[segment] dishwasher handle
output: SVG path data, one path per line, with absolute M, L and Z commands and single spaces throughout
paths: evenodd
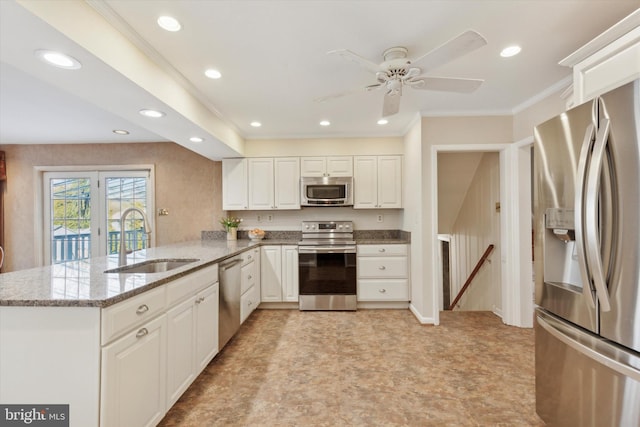
M 241 258 L 237 258 L 230 261 L 219 264 L 219 268 L 222 270 L 227 270 L 238 264 L 242 262 L 242 260 Z

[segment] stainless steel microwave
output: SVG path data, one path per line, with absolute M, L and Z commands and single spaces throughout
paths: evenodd
M 353 206 L 353 177 L 301 177 L 301 206 Z

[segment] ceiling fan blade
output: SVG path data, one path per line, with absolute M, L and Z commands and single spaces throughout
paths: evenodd
M 449 78 L 447 77 L 420 77 L 405 81 L 406 84 L 415 89 L 452 92 L 467 93 L 473 92 L 480 87 L 484 80 L 480 79 Z
M 400 104 L 401 95 L 399 93 L 395 93 L 391 92 L 386 93 L 384 99 L 382 116 L 385 117 L 393 115 L 398 113 Z
M 380 71 L 383 71 L 379 64 L 377 64 L 351 51 L 347 49 L 340 49 L 327 52 L 327 54 L 332 55 L 338 55 L 344 58 L 354 62 L 371 72 L 376 73 Z
M 422 70 L 430 70 L 444 64 L 473 51 L 487 44 L 487 42 L 482 35 L 472 30 L 468 30 L 427 53 L 411 61 L 412 64 L 420 63 Z

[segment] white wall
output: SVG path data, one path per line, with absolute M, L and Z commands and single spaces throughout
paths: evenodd
M 500 214 L 496 212 L 495 205 L 500 199 L 500 169 L 498 153 L 491 152 L 481 154 L 481 160 L 452 227 L 450 252 L 451 266 L 451 300 L 456 296 L 489 245 L 493 244 L 495 248 L 471 284 L 458 304 L 461 310 L 480 310 L 501 312 L 500 247 Z

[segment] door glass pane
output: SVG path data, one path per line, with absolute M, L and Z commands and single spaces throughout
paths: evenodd
M 91 256 L 91 195 L 90 178 L 66 178 L 64 179 L 50 179 L 50 194 L 51 220 L 49 225 L 51 240 L 51 264 L 74 260 L 85 259 Z
M 147 177 L 109 177 L 105 179 L 106 193 L 106 205 L 108 233 L 107 240 L 107 254 L 115 254 L 119 252 L 121 226 L 120 222 L 122 214 L 128 209 L 134 207 L 147 213 Z M 142 215 L 135 211 L 128 214 L 125 225 L 125 242 L 128 251 L 148 248 L 147 235 L 144 230 Z

